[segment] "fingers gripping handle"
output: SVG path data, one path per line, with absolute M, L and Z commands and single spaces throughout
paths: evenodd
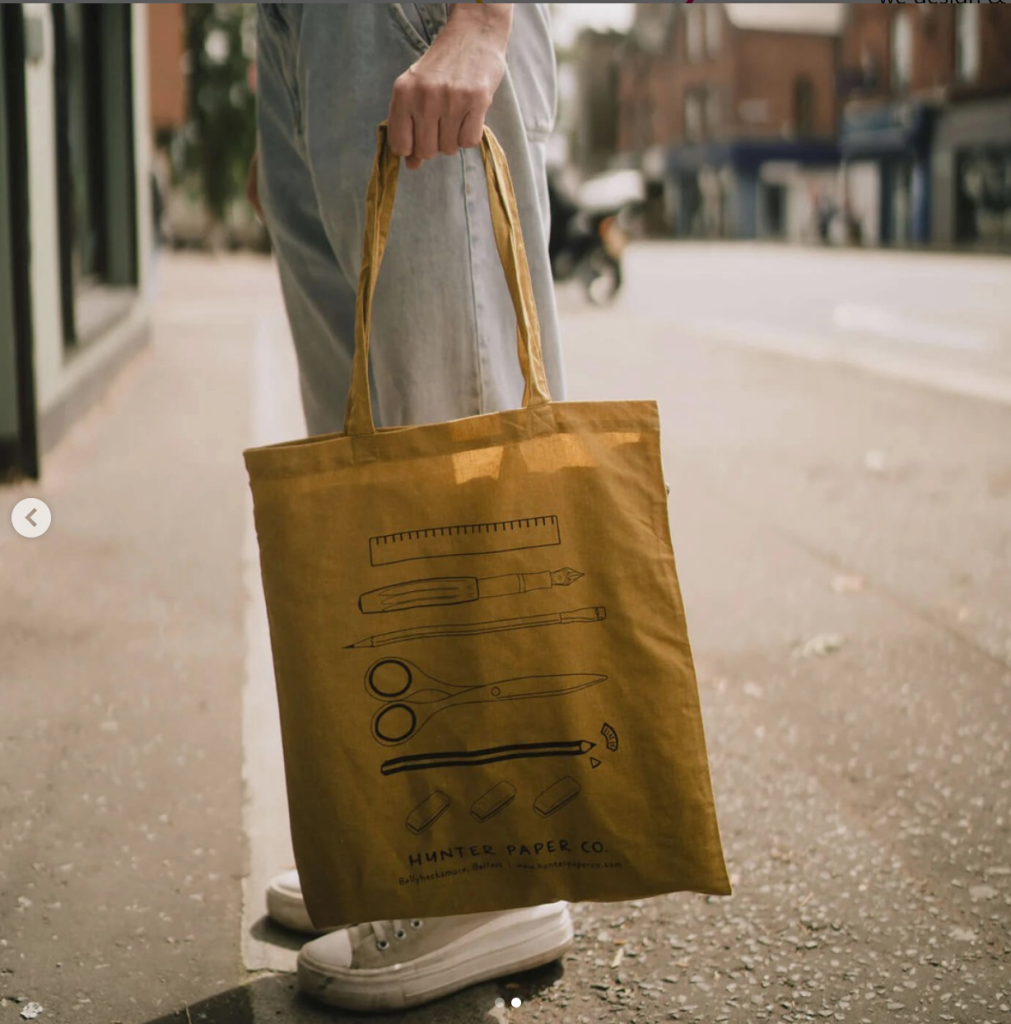
M 550 402 L 541 346 L 539 323 L 515 195 L 505 156 L 493 133 L 485 127 L 481 153 L 487 179 L 492 222 L 496 244 L 516 315 L 518 357 L 525 384 L 522 407 Z M 388 238 L 401 160 L 391 152 L 387 142 L 387 125 L 384 121 L 377 130 L 377 150 L 367 194 L 363 251 L 356 306 L 354 359 L 345 420 L 345 434 L 362 435 L 375 433 L 369 385 L 369 350 L 374 292 Z

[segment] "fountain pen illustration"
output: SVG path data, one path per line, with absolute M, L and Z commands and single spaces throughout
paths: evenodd
M 461 604 L 489 598 L 515 595 L 560 586 L 569 586 L 585 575 L 573 569 L 566 567 L 558 570 L 511 574 L 487 578 L 465 577 L 445 577 L 414 580 L 388 586 L 362 594 L 359 600 L 360 611 L 367 614 L 402 611 L 418 608 Z

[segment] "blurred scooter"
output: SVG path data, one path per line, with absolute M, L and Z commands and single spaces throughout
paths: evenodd
M 594 305 L 602 306 L 612 302 L 622 286 L 622 255 L 628 240 L 617 219 L 622 206 L 611 209 L 583 209 L 567 196 L 549 176 L 548 187 L 551 215 L 549 254 L 553 277 L 556 282 L 575 280 L 582 282 L 588 299 Z

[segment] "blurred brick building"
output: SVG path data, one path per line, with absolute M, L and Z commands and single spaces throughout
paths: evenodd
M 626 47 L 626 37 L 618 32 L 583 31 L 575 41 L 569 65 L 573 78 L 569 109 L 565 118 L 568 129 L 569 157 L 584 176 L 608 168 L 619 146 L 620 117 L 619 86 Z
M 733 4 L 682 5 L 638 4 L 621 68 L 619 149 L 640 161 L 655 194 L 661 188 L 671 229 L 680 236 L 802 238 L 816 231 L 815 214 L 819 193 L 834 187 L 838 153 L 835 141 L 837 117 L 834 70 L 843 16 L 841 5 Z
M 856 4 L 850 7 L 840 49 L 839 88 L 843 105 L 839 142 L 845 163 L 845 196 L 866 242 L 890 244 L 927 243 L 1011 246 L 1011 8 L 1003 5 L 965 4 L 941 6 L 889 7 Z
M 174 182 L 172 148 L 188 120 L 187 46 L 185 5 L 181 3 L 148 4 L 147 43 L 150 122 L 152 209 L 156 241 L 165 243 L 172 234 L 168 212 Z
M 151 125 L 155 138 L 176 131 L 185 124 L 187 116 L 187 95 L 185 73 L 186 38 L 185 29 L 185 5 L 181 3 L 158 3 L 149 5 L 147 38 Z
M 1011 248 L 1011 4 L 733 4 L 700 5 L 636 4 L 633 27 L 613 58 L 604 59 L 599 47 L 584 41 L 584 96 L 598 96 L 617 66 L 616 162 L 642 168 L 662 228 L 680 236 L 851 240 L 873 245 L 939 244 Z M 592 169 L 606 162 L 600 150 L 593 156 Z

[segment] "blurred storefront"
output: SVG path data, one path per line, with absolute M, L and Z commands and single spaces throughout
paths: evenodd
M 680 237 L 813 239 L 819 230 L 819 207 L 834 189 L 839 156 L 835 140 L 834 52 L 843 17 L 838 5 L 760 5 L 760 18 L 745 4 L 711 4 L 700 7 L 636 4 L 636 18 L 625 50 L 621 86 L 621 150 L 636 155 L 653 183 L 653 194 L 662 194 L 668 231 Z
M 639 4 L 620 59 L 618 144 L 614 162 L 643 169 L 652 201 L 649 222 L 657 232 L 682 237 L 773 238 L 871 245 L 946 245 L 1007 249 L 1011 236 L 1011 5 L 731 4 L 702 5 Z
M 902 102 L 872 109 L 849 112 L 844 115 L 840 135 L 841 153 L 846 162 L 845 185 L 848 206 L 859 229 L 859 240 L 869 244 L 899 244 L 924 243 L 930 240 L 930 165 L 934 110 L 926 105 Z
M 101 394 L 121 366 L 147 341 L 150 318 L 146 289 L 150 243 L 149 147 L 146 26 L 147 4 L 4 4 L 0 10 L 0 323 L 0 475 L 38 476 L 40 457 Z
M 834 188 L 838 151 L 833 142 L 767 141 L 745 140 L 670 147 L 667 169 L 671 182 L 670 198 L 676 233 L 690 237 L 804 240 L 815 232 L 815 201 L 820 191 Z
M 936 129 L 934 148 L 936 194 L 934 208 L 937 240 L 945 244 L 972 245 L 984 248 L 1011 249 L 1011 97 L 956 105 L 942 112 Z
M 1011 247 L 1011 9 L 1001 5 L 967 5 L 894 9 L 858 4 L 850 9 L 842 42 L 839 81 L 844 104 L 840 129 L 840 146 L 845 163 L 844 195 L 859 237 L 867 245 L 937 244 L 996 248 Z

